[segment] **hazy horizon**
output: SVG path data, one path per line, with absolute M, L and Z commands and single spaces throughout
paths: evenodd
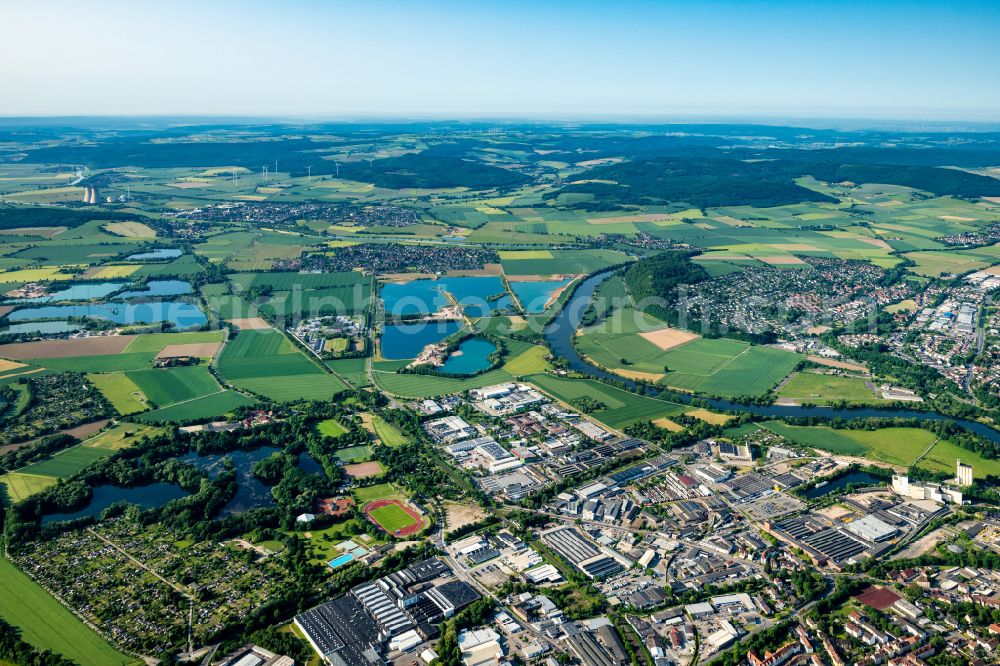
M 818 2 L 632 2 L 616 5 L 588 2 L 426 3 L 397 6 L 390 2 L 342 3 L 296 0 L 278 5 L 226 0 L 206 7 L 189 1 L 140 5 L 114 0 L 95 0 L 84 7 L 60 0 L 39 6 L 6 7 L 7 36 L 0 45 L 0 56 L 19 65 L 0 70 L 5 116 L 233 116 L 342 119 L 347 118 L 601 120 L 667 118 L 761 118 L 976 122 L 1000 122 L 1000 3 Z

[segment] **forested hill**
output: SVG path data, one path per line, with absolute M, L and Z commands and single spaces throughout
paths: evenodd
M 670 323 L 676 323 L 678 317 L 675 305 L 678 299 L 678 286 L 683 285 L 696 284 L 709 279 L 708 273 L 700 266 L 692 262 L 690 253 L 681 251 L 666 252 L 638 261 L 625 271 L 624 278 L 634 301 L 639 307 L 653 316 Z
M 616 164 L 596 167 L 578 176 L 577 181 L 563 188 L 561 192 L 593 194 L 596 204 L 642 205 L 669 202 L 681 202 L 700 207 L 743 205 L 770 207 L 806 201 L 835 201 L 824 194 L 799 186 L 794 179 L 807 175 L 829 182 L 885 183 L 910 187 L 938 194 L 966 197 L 1000 196 L 1000 180 L 954 169 L 918 165 L 910 166 L 867 164 L 845 164 L 834 161 L 820 161 L 826 156 L 820 151 L 810 151 L 810 161 L 770 160 L 747 162 L 741 160 L 674 156 L 637 159 Z

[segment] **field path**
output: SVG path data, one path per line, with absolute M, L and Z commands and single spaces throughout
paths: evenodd
M 914 461 L 911 466 L 915 465 L 921 461 L 934 447 L 940 440 L 941 438 L 939 435 Z
M 88 532 L 116 550 L 137 566 L 149 573 L 162 582 L 168 585 L 191 601 L 195 601 L 194 596 L 183 587 L 168 580 L 130 554 L 114 542 L 98 533 L 91 528 L 86 528 Z

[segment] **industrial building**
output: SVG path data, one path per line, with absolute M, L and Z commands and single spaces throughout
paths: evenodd
M 591 579 L 600 580 L 621 572 L 625 567 L 616 559 L 605 553 L 576 529 L 572 527 L 559 527 L 541 533 L 542 540 Z
M 436 636 L 438 624 L 478 599 L 480 595 L 467 583 L 449 580 L 454 573 L 442 560 L 431 558 L 379 579 L 356 586 L 348 594 L 311 609 L 295 617 L 294 622 L 323 661 L 331 666 L 377 666 L 385 663 L 384 652 L 405 652 Z

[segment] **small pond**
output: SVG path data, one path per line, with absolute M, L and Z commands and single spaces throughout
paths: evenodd
M 297 464 L 297 467 L 304 472 L 310 474 L 314 474 L 325 475 L 325 471 L 320 463 L 309 453 L 305 451 L 300 454 Z
M 490 363 L 489 356 L 497 350 L 496 344 L 486 339 L 473 337 L 465 340 L 459 345 L 458 349 L 451 353 L 439 369 L 441 373 L 461 375 L 474 373 L 489 367 Z
M 149 260 L 172 259 L 181 256 L 182 252 L 180 249 L 166 248 L 158 248 L 153 250 L 128 256 L 126 260 L 142 261 Z
M 836 491 L 841 490 L 850 484 L 861 484 L 874 486 L 884 484 L 885 480 L 865 472 L 856 471 L 844 475 L 822 486 L 818 487 L 814 486 L 803 492 L 805 496 L 811 499 L 814 499 Z

